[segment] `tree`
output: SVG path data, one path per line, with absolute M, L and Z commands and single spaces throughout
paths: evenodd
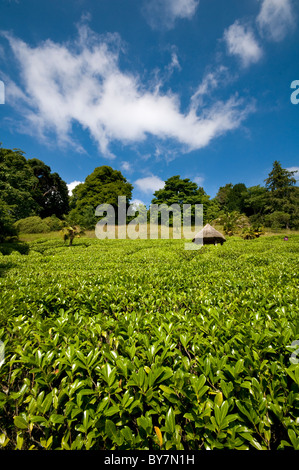
M 215 198 L 219 204 L 221 209 L 227 209 L 227 205 L 229 200 L 229 195 L 232 190 L 233 186 L 232 183 L 228 183 L 224 186 L 220 187 L 216 195 L 216 198 Z
M 33 215 L 37 214 L 39 207 L 33 196 L 33 189 L 38 182 L 21 150 L 17 149 L 8 149 L 0 148 L 0 199 L 9 207 L 9 215 L 13 221 Z
M 245 209 L 245 205 L 244 202 L 248 191 L 244 183 L 240 183 L 233 185 L 230 183 L 223 186 L 225 187 L 220 187 L 216 196 L 216 199 L 220 205 L 221 209 L 228 211 L 235 211 L 243 213 Z
M 228 209 L 230 211 L 237 211 L 243 213 L 245 208 L 244 203 L 247 193 L 247 188 L 244 183 L 239 183 L 234 185 L 230 193 L 229 192 Z
M 17 230 L 14 226 L 13 224 L 14 220 L 11 214 L 10 208 L 8 204 L 0 199 L 0 243 L 4 242 L 5 240 L 9 238 L 14 237 L 17 235 Z
M 9 214 L 9 218 L 14 222 L 34 216 L 49 217 L 53 215 L 60 217 L 69 210 L 68 203 L 68 190 L 66 184 L 57 173 L 51 173 L 51 169 L 40 160 L 36 159 L 27 160 L 24 155 L 23 151 L 19 149 L 8 149 L 0 148 L 0 199 L 7 207 L 4 212 L 2 210 L 2 217 L 4 217 L 4 213 Z
M 296 226 L 297 222 L 298 214 L 299 197 L 298 190 L 295 186 L 296 180 L 294 177 L 295 171 L 289 171 L 282 168 L 280 162 L 274 161 L 272 170 L 265 181 L 268 197 L 268 203 L 266 211 L 269 214 L 267 218 L 273 227 L 277 227 L 279 225 L 288 228 Z
M 210 223 L 217 219 L 221 214 L 220 204 L 219 203 L 215 197 L 214 199 L 212 199 L 208 202 L 207 209 L 205 213 L 205 223 Z
M 219 217 L 216 221 L 224 226 L 223 227 L 225 234 L 229 235 L 233 235 L 235 233 L 237 229 L 244 229 L 245 227 L 249 227 L 249 223 L 248 219 L 245 215 L 240 213 L 236 211 L 231 211 L 233 212 L 227 212 Z
M 266 221 L 266 225 L 272 227 L 273 229 L 277 229 L 281 228 L 288 227 L 290 222 L 290 216 L 288 213 L 280 211 L 275 211 L 270 214 L 267 215 L 265 219 Z
M 289 208 L 286 206 L 290 215 L 290 224 L 289 222 L 290 227 L 295 229 L 299 229 L 299 187 L 295 185 L 292 189 L 289 199 L 289 203 L 290 207 Z
M 68 218 L 71 224 L 77 224 L 87 229 L 93 228 L 97 221 L 95 214 L 96 207 L 101 204 L 108 204 L 112 205 L 115 211 L 117 222 L 118 208 L 118 196 L 126 196 L 127 200 L 127 208 L 132 197 L 133 187 L 125 178 L 120 171 L 115 170 L 108 166 L 102 166 L 96 168 L 85 180 L 85 182 L 75 187 L 71 201 L 71 207 L 73 207 Z
M 248 187 L 246 195 L 244 199 L 244 204 L 245 212 L 247 216 L 255 216 L 264 214 L 267 204 L 268 194 L 266 188 L 259 185 Z
M 283 169 L 279 161 L 274 161 L 272 170 L 269 174 L 267 180 L 265 178 L 266 188 L 273 193 L 282 197 L 288 196 L 290 187 L 296 184 L 296 180 L 293 175 L 297 172 L 295 171 L 290 171 Z
M 183 204 L 188 204 L 192 205 L 191 212 L 193 218 L 195 213 L 194 204 L 203 204 L 204 219 L 206 214 L 207 206 L 209 203 L 209 196 L 207 195 L 202 187 L 198 187 L 197 184 L 188 179 L 181 179 L 179 175 L 170 177 L 165 183 L 164 188 L 158 190 L 154 192 L 154 197 L 151 202 L 158 205 L 165 204 L 170 207 L 173 204 L 178 204 L 181 208 L 181 214 L 183 211 Z M 170 221 L 171 223 L 171 216 Z
M 39 159 L 34 158 L 27 161 L 32 170 L 37 180 L 33 190 L 33 196 L 40 208 L 40 216 L 44 218 L 52 215 L 56 215 L 59 218 L 68 213 L 69 209 L 69 198 L 67 185 L 56 172 L 51 173 L 51 168 Z

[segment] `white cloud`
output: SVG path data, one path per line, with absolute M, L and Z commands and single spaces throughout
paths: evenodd
M 129 162 L 125 161 L 124 160 L 121 164 L 121 170 L 128 172 L 131 172 L 132 170 L 131 164 Z
M 294 26 L 294 14 L 291 0 L 263 0 L 262 3 L 260 12 L 257 18 L 257 23 L 259 27 L 261 34 L 265 36 L 269 39 L 277 42 L 282 40 L 286 35 Z
M 297 180 L 295 181 L 299 181 L 299 166 L 293 166 L 285 169 L 287 169 L 287 171 L 293 172 L 297 172 L 292 176 Z
M 229 27 L 224 33 L 224 38 L 226 42 L 228 51 L 229 54 L 238 56 L 242 63 L 245 68 L 252 63 L 256 63 L 261 59 L 262 55 L 262 50 L 257 41 L 251 29 L 242 24 L 237 20 L 234 24 Z
M 171 92 L 166 93 L 148 86 L 135 74 L 122 71 L 119 66 L 119 56 L 121 48 L 121 42 L 118 35 L 98 36 L 86 26 L 80 26 L 78 39 L 75 43 L 59 44 L 48 40 L 36 47 L 31 47 L 21 40 L 6 34 L 15 57 L 20 68 L 21 85 L 17 85 L 11 81 L 7 85 L 10 104 L 15 105 L 24 116 L 28 131 L 40 136 L 49 141 L 54 137 L 48 132 L 55 132 L 59 144 L 73 144 L 80 150 L 80 143 L 74 141 L 73 124 L 78 124 L 90 134 L 105 157 L 114 157 L 109 148 L 109 144 L 116 140 L 126 144 L 143 142 L 149 134 L 160 140 L 170 139 L 188 151 L 205 147 L 215 138 L 239 127 L 248 114 L 253 110 L 252 106 L 235 97 L 231 97 L 225 102 L 216 102 L 211 107 L 198 108 L 198 103 L 192 102 L 190 110 L 186 114 L 181 111 L 179 97 Z
M 74 181 L 72 182 L 67 184 L 69 195 L 72 195 L 72 192 L 75 187 L 80 184 L 84 182 L 78 181 Z
M 171 76 L 176 69 L 180 72 L 181 68 L 178 57 L 177 52 L 174 50 L 172 50 L 171 57 L 171 62 L 167 65 L 166 70 L 166 74 L 165 72 L 166 79 L 171 77 Z
M 214 90 L 221 86 L 227 82 L 232 79 L 229 76 L 227 67 L 220 65 L 215 70 L 207 72 L 204 77 L 202 81 L 197 88 L 197 89 L 191 98 L 191 105 L 197 108 L 199 106 L 203 104 L 203 98 L 207 95 L 211 96 Z
M 146 205 L 142 200 L 138 199 L 133 199 L 130 204 L 134 206 L 132 207 L 136 210 L 138 210 L 138 208 L 141 204 L 141 206 L 146 206 Z
M 165 182 L 158 177 L 153 175 L 154 176 L 150 176 L 138 179 L 134 182 L 134 184 L 141 192 L 148 193 L 153 193 L 158 190 L 163 188 L 165 184 Z
M 172 29 L 175 25 L 176 19 L 191 19 L 194 15 L 199 4 L 199 0 L 145 0 L 144 7 L 144 14 L 148 22 L 153 29 L 165 28 L 166 29 Z
M 199 186 L 197 187 L 202 187 L 203 185 L 203 183 L 205 179 L 203 176 L 197 176 L 194 178 L 192 178 L 192 182 L 193 181 Z

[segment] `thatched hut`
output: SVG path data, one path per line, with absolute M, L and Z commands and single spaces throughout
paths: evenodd
M 219 243 L 222 245 L 226 240 L 224 236 L 213 227 L 209 224 L 206 224 L 202 230 L 197 233 L 192 241 L 192 242 L 196 243 L 200 243 L 201 239 L 202 239 L 204 245 L 207 244 L 213 244 L 215 245 Z

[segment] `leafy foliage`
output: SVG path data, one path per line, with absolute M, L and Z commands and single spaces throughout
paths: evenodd
M 28 160 L 28 164 L 31 168 L 33 173 L 36 178 L 37 182 L 34 186 L 33 191 L 33 196 L 35 200 L 40 208 L 40 217 L 45 218 L 54 215 L 59 218 L 68 213 L 69 211 L 69 202 L 68 189 L 66 184 L 56 172 L 51 173 L 51 168 L 39 159 L 34 158 Z
M 59 219 L 54 215 L 43 219 L 38 216 L 33 216 L 26 218 L 18 220 L 14 225 L 18 232 L 29 234 L 27 233 L 46 233 L 52 231 L 57 231 L 63 228 L 64 222 Z
M 111 204 L 115 210 L 117 218 L 118 200 L 118 196 L 126 196 L 128 204 L 132 197 L 133 187 L 125 178 L 120 171 L 115 170 L 108 166 L 102 166 L 96 168 L 91 174 L 87 176 L 84 183 L 77 185 L 73 191 L 73 195 L 70 202 L 71 210 L 68 218 L 70 225 L 79 225 L 87 229 L 93 229 L 97 221 L 95 214 L 96 207 L 101 204 Z
M 225 234 L 232 236 L 238 229 L 243 229 L 247 227 L 249 227 L 249 223 L 248 218 L 244 215 L 236 211 L 231 211 L 233 212 L 227 212 L 220 216 L 220 217 L 215 221 L 223 225 L 223 227 Z
M 13 224 L 14 222 L 13 216 L 12 216 L 10 208 L 8 204 L 0 199 L 0 243 L 4 242 L 5 240 L 9 238 L 14 237 L 17 235 L 17 231 Z
M 186 252 L 182 240 L 115 240 L 79 239 L 73 247 L 66 247 L 62 240 L 40 240 L 30 243 L 30 251 L 27 257 L 16 254 L 0 257 L 4 272 L 0 280 L 0 339 L 5 345 L 5 361 L 0 368 L 0 446 L 5 449 L 138 449 L 164 450 L 227 449 L 298 449 L 299 365 L 290 361 L 293 340 L 299 340 L 298 317 L 298 236 L 292 235 L 286 243 L 282 237 L 261 238 L 245 241 L 231 237 L 223 247 L 209 246 L 202 252 Z
M 269 208 L 269 219 L 272 226 L 276 228 L 279 227 L 284 227 L 289 228 L 291 223 L 292 226 L 298 226 L 299 222 L 299 195 L 298 188 L 295 187 L 296 181 L 294 177 L 295 172 L 289 171 L 282 168 L 280 162 L 276 161 L 273 164 L 273 168 L 268 177 L 265 181 L 268 192 Z
M 66 226 L 61 230 L 61 234 L 63 238 L 64 242 L 65 241 L 69 240 L 69 245 L 72 246 L 74 238 L 80 238 L 80 236 L 84 234 L 84 231 L 79 228 L 81 227 L 76 227 Z
M 13 223 L 21 220 L 20 225 L 31 233 L 45 232 L 50 229 L 38 217 L 48 218 L 53 216 L 57 218 L 68 212 L 69 208 L 68 203 L 69 197 L 66 183 L 61 179 L 57 173 L 51 173 L 51 169 L 41 161 L 37 159 L 27 160 L 21 150 L 17 149 L 5 149 L 0 147 L 0 242 L 16 235 L 17 231 Z M 53 226 L 54 220 L 47 220 L 46 223 Z
M 38 216 L 32 216 L 30 217 L 18 220 L 14 225 L 19 232 L 26 233 L 45 233 L 50 231 L 50 229 L 49 225 Z
M 178 174 L 167 179 L 163 188 L 156 191 L 152 200 L 152 204 L 159 204 L 157 205 L 165 204 L 168 206 L 175 204 L 179 205 L 182 213 L 183 208 L 183 204 L 190 204 L 193 206 L 195 204 L 203 204 L 204 218 L 205 219 L 207 209 L 209 205 L 209 196 L 205 192 L 202 187 L 198 187 L 198 185 L 187 178 L 181 179 Z M 192 206 L 191 214 L 194 219 L 194 209 Z M 170 224 L 172 223 L 172 219 L 170 216 Z
M 241 183 L 234 185 L 230 183 L 220 187 L 214 200 L 219 204 L 220 211 L 226 214 L 229 213 L 238 212 L 247 216 L 252 224 L 266 225 L 275 229 L 280 228 L 299 228 L 299 190 L 294 177 L 295 172 L 290 171 L 283 169 L 280 162 L 274 161 L 272 169 L 265 181 L 265 187 L 259 185 L 247 188 Z
M 12 150 L 8 149 L 0 148 L 0 198 L 9 208 L 11 216 L 14 221 L 34 214 L 38 210 L 38 206 L 32 194 L 32 190 L 37 181 L 28 163 L 21 150 L 17 149 Z

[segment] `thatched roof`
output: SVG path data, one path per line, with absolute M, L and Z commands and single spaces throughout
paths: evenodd
M 204 244 L 205 243 L 222 243 L 226 240 L 224 236 L 213 227 L 209 224 L 206 224 L 202 230 L 197 233 L 192 241 L 196 243 L 196 240 L 200 241 L 200 239 L 202 239 Z

